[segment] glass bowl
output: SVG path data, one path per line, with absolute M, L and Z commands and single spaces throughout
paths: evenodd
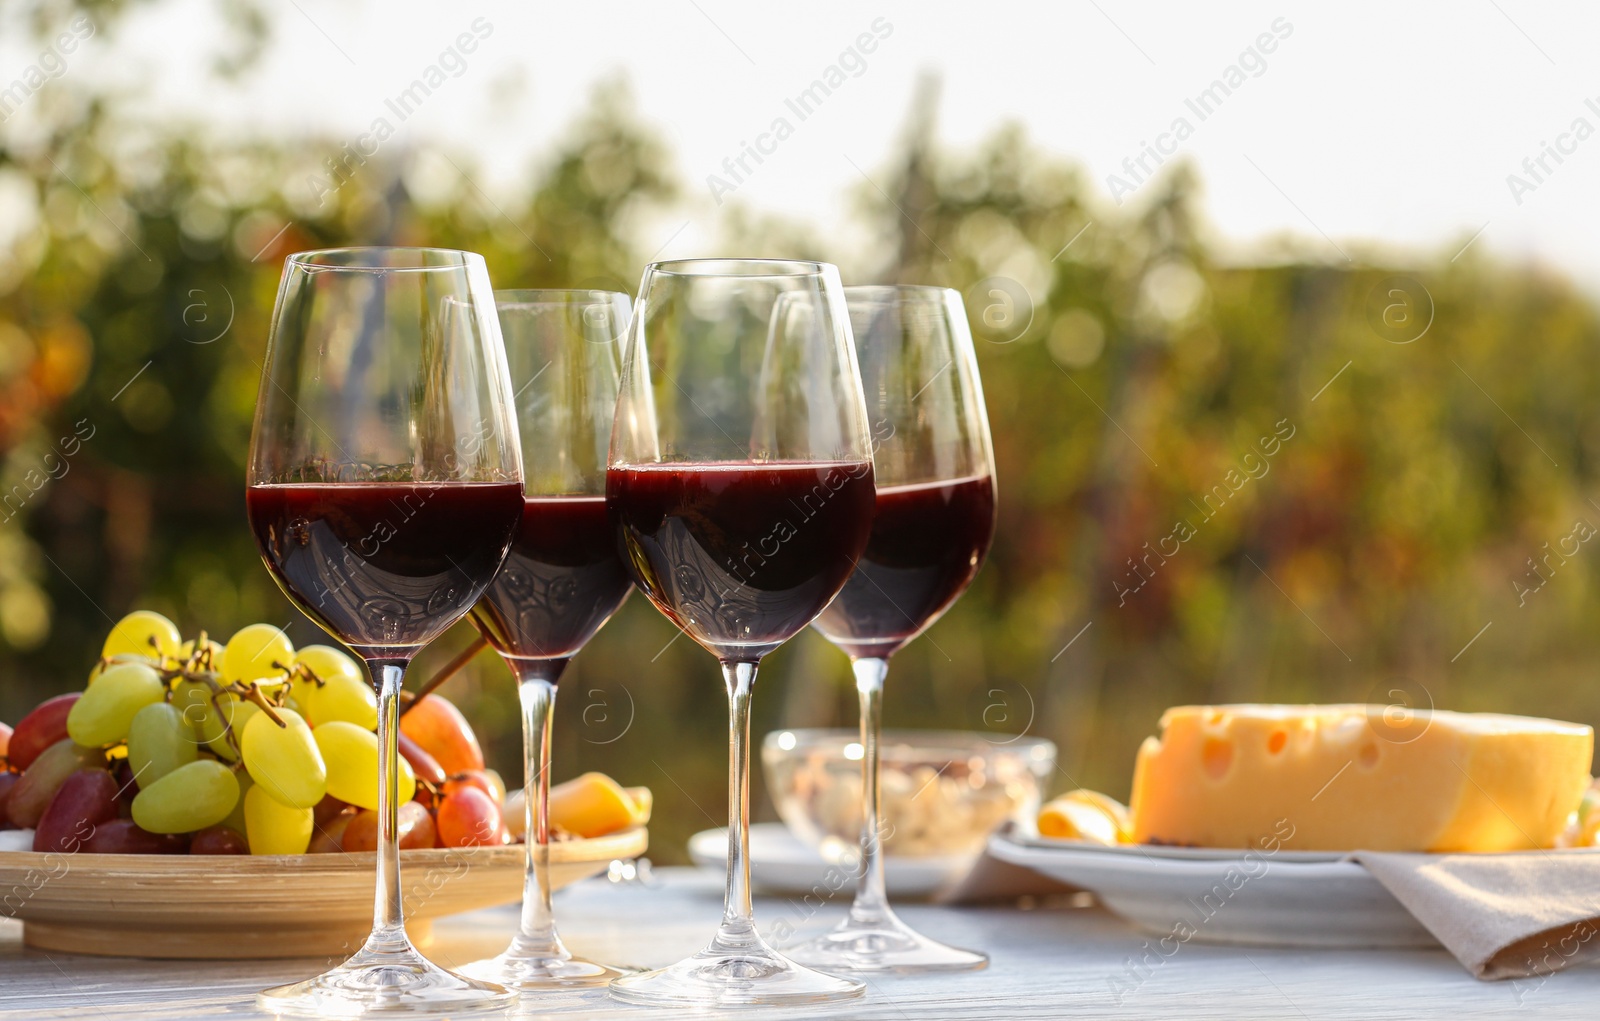
M 988 834 L 1008 819 L 1031 825 L 1040 807 L 1045 779 L 1055 766 L 1056 747 L 1048 740 L 1020 736 L 997 741 L 992 734 L 954 731 L 887 730 L 880 745 L 884 855 L 891 857 L 975 857 L 982 852 Z M 861 746 L 857 731 L 840 729 L 786 729 L 768 733 L 762 744 L 762 759 L 769 792 L 783 820 L 795 835 L 836 863 L 857 858 L 862 815 Z

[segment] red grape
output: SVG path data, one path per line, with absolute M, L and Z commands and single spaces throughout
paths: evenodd
M 314 807 L 313 812 L 314 827 L 322 827 L 345 811 L 349 807 L 347 803 L 335 798 L 331 795 L 325 795 L 323 799 Z
M 476 786 L 464 784 L 441 800 L 437 815 L 438 834 L 443 845 L 448 847 L 489 846 L 499 844 L 502 818 L 499 806 L 491 796 Z
M 443 793 L 447 795 L 452 794 L 466 786 L 472 786 L 488 795 L 499 805 L 503 806 L 505 795 L 503 783 L 497 782 L 498 778 L 485 770 L 469 770 L 452 777 L 443 785 Z
M 117 781 L 107 769 L 79 770 L 67 776 L 37 823 L 33 846 L 35 852 L 75 853 L 95 833 L 98 826 L 115 819 L 117 809 Z
M 189 847 L 189 853 L 199 855 L 245 855 L 250 853 L 246 838 L 230 827 L 219 825 L 200 830 L 195 833 Z
M 81 849 L 90 853 L 127 854 L 183 854 L 189 849 L 190 843 L 188 834 L 163 835 L 151 833 L 140 828 L 130 819 L 119 818 L 100 824 Z
M 430 848 L 434 846 L 435 830 L 432 818 L 421 805 L 411 800 L 399 806 L 397 813 L 400 849 Z M 376 850 L 378 839 L 378 813 L 371 810 L 363 810 L 351 818 L 343 833 L 341 844 L 343 850 L 351 852 Z
M 342 840 L 345 830 L 355 816 L 356 812 L 350 812 L 332 818 L 324 823 L 314 823 L 314 831 L 306 853 L 330 853 L 342 851 Z
M 0 829 L 14 828 L 7 817 L 6 808 L 7 801 L 11 790 L 20 778 L 18 774 L 7 772 L 0 772 Z
M 414 773 L 419 780 L 438 786 L 444 783 L 447 777 L 439 762 L 426 750 L 403 732 L 398 735 L 398 748 L 400 753 L 412 767 Z
M 82 693 L 71 693 L 49 699 L 39 705 L 18 723 L 8 743 L 7 758 L 11 768 L 24 772 L 44 750 L 67 737 L 67 715 Z
M 110 769 L 118 784 L 118 815 L 123 818 L 131 818 L 131 805 L 139 790 L 135 775 L 126 758 L 119 758 L 112 763 Z
M 6 804 L 7 815 L 10 821 L 20 828 L 31 828 L 37 825 L 55 795 L 69 775 L 81 769 L 103 769 L 106 761 L 100 749 L 89 749 L 76 745 L 69 738 L 57 742 L 36 757 L 12 789 Z
M 411 802 L 419 811 L 408 812 L 403 805 L 400 815 L 404 818 L 408 813 L 416 820 L 410 830 L 402 829 L 401 849 L 420 848 L 433 848 L 437 841 L 437 831 L 434 816 L 419 804 Z

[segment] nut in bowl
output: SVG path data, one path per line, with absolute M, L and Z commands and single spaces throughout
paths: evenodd
M 1048 740 L 1024 737 L 998 742 L 990 735 L 973 732 L 892 730 L 883 733 L 881 752 L 883 839 L 887 859 L 944 857 L 969 862 L 981 854 L 988 834 L 1010 819 L 1031 826 L 1040 806 L 1042 787 L 1055 762 L 1056 747 Z M 794 729 L 769 732 L 763 743 L 762 758 L 769 791 L 784 822 L 796 836 L 836 863 L 856 860 L 862 815 L 861 745 L 856 731 L 839 729 Z

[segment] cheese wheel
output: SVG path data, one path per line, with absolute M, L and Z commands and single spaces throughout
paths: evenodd
M 1552 847 L 1589 783 L 1593 746 L 1593 729 L 1579 724 L 1515 716 L 1414 710 L 1381 705 L 1226 705 L 1173 707 L 1161 716 L 1161 736 L 1146 739 L 1138 754 L 1131 805 L 1134 841 L 1208 847 L 1285 847 L 1292 850 L 1507 851 Z

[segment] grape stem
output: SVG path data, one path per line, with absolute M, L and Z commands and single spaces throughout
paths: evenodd
M 255 703 L 273 722 L 281 728 L 286 729 L 287 725 L 283 718 L 276 713 L 276 708 L 262 692 L 258 684 L 253 683 L 246 687 L 238 685 L 229 686 L 245 700 Z

